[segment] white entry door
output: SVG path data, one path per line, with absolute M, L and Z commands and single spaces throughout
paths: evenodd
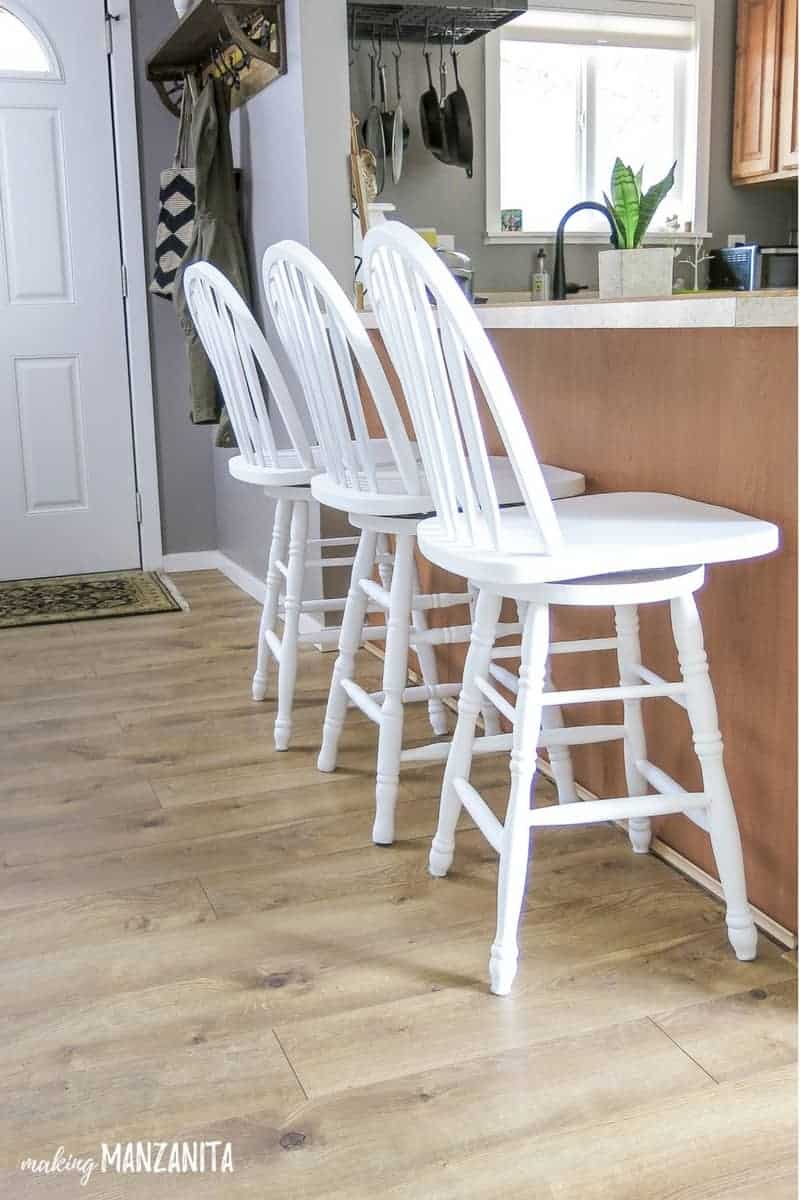
M 132 568 L 140 563 L 112 121 L 103 0 L 0 0 L 0 580 Z

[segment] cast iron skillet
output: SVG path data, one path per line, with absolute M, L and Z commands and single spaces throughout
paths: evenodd
M 444 101 L 443 113 L 445 142 L 448 152 L 447 162 L 455 166 L 463 168 L 470 179 L 473 175 L 473 133 L 471 116 L 468 98 L 460 83 L 458 72 L 458 54 L 454 49 L 451 54 L 455 74 L 456 88 Z
M 439 157 L 446 153 L 445 128 L 443 111 L 440 104 L 439 97 L 433 82 L 430 53 L 425 50 L 424 55 L 427 67 L 429 87 L 420 98 L 420 119 L 423 141 L 426 148 Z

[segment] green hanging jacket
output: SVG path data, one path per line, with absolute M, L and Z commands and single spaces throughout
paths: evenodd
M 194 108 L 191 132 L 191 161 L 196 169 L 196 214 L 192 239 L 176 275 L 174 300 L 181 325 L 186 335 L 191 399 L 190 417 L 194 424 L 221 424 L 216 441 L 217 446 L 236 446 L 233 432 L 222 404 L 215 374 L 201 344 L 189 314 L 183 287 L 183 273 L 190 264 L 199 261 L 208 261 L 218 268 L 231 282 L 248 304 L 251 296 L 246 256 L 240 226 L 229 126 L 230 110 L 228 89 L 221 80 L 208 79 Z

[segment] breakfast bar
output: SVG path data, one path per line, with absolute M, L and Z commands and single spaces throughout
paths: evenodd
M 795 929 L 796 763 L 796 501 L 797 298 L 794 292 L 702 293 L 656 300 L 529 302 L 515 295 L 496 296 L 475 310 L 497 351 L 533 437 L 540 460 L 584 472 L 589 492 L 628 491 L 665 492 L 724 506 L 774 522 L 782 531 L 781 551 L 767 559 L 711 568 L 698 596 L 725 744 L 726 764 L 740 822 L 751 903 L 779 925 Z M 661 767 L 689 790 L 700 786 L 683 712 L 662 700 L 645 706 L 645 721 Z M 589 793 L 609 796 L 626 792 L 621 749 L 613 745 L 574 748 L 576 776 Z M 668 679 L 678 677 L 667 614 L 645 606 L 641 612 L 644 665 Z M 682 816 L 657 821 L 659 842 L 705 872 L 715 872 L 706 835 Z M 558 688 L 610 684 L 617 666 L 612 655 L 581 655 L 582 662 L 560 655 L 553 671 Z M 558 614 L 554 634 L 560 639 L 610 635 L 604 611 L 572 610 Z M 442 677 L 460 679 L 464 647 L 440 647 Z M 448 591 L 449 582 L 421 562 L 425 591 Z M 614 720 L 613 709 L 594 709 L 599 722 Z M 372 335 L 395 384 L 377 333 Z M 374 317 L 363 314 L 365 326 L 375 329 Z

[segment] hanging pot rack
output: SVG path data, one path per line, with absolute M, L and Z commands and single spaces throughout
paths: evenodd
M 528 10 L 528 0 L 452 0 L 448 3 L 431 3 L 427 0 L 407 0 L 403 3 L 395 3 L 390 0 L 349 0 L 348 13 L 354 42 L 383 35 L 386 39 L 395 37 L 398 31 L 401 41 L 424 43 L 428 37 L 435 37 L 446 32 L 458 47 L 472 43 Z
M 175 116 L 179 116 L 181 91 L 186 79 L 201 81 L 211 74 L 224 78 L 232 88 L 232 106 L 242 103 L 287 71 L 284 0 L 199 0 L 147 61 L 147 77 L 154 85 L 163 103 Z

